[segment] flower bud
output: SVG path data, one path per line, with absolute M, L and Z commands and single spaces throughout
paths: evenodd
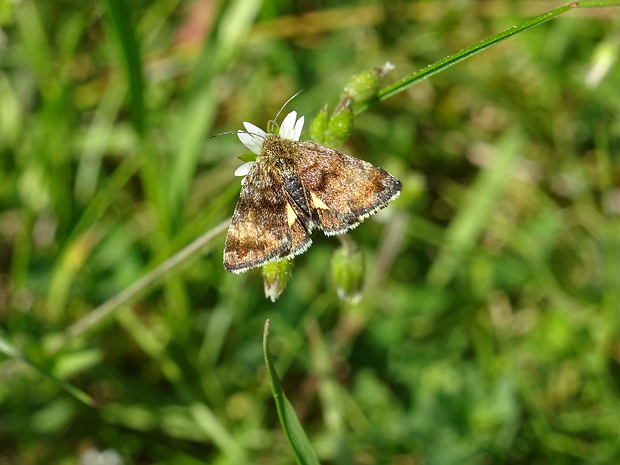
M 363 284 L 364 270 L 364 262 L 362 253 L 355 247 L 353 243 L 349 243 L 337 249 L 332 256 L 331 269 L 333 283 L 341 300 L 351 303 L 358 303 L 361 299 L 361 293 Z
M 329 112 L 328 107 L 326 104 L 320 111 L 317 115 L 312 121 L 309 128 L 309 135 L 311 140 L 319 144 L 324 144 L 325 133 L 327 129 L 329 120 Z
M 353 128 L 353 112 L 351 102 L 348 98 L 344 98 L 336 108 L 328 122 L 324 135 L 324 139 L 323 143 L 328 147 L 335 148 L 341 146 L 350 134 Z
M 268 263 L 262 267 L 262 272 L 264 283 L 265 297 L 270 298 L 272 302 L 275 302 L 285 288 L 291 276 L 292 264 L 291 260 L 282 260 Z
M 354 104 L 363 103 L 371 99 L 375 96 L 388 72 L 394 69 L 394 65 L 389 62 L 380 67 L 370 69 L 351 77 L 345 86 L 341 95 L 341 99 L 348 97 Z

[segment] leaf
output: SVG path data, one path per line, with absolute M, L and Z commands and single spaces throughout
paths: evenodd
M 618 6 L 618 0 L 603 0 L 601 1 L 592 1 L 572 2 L 528 20 L 518 26 L 514 26 L 481 41 L 471 46 L 465 48 L 428 66 L 417 72 L 403 78 L 379 91 L 375 101 L 383 101 L 401 92 L 414 84 L 458 63 L 463 60 L 524 31 L 548 21 L 557 16 L 575 8 L 585 8 L 607 6 Z M 355 113 L 359 114 L 372 104 L 371 100 L 355 106 Z
M 303 465 L 319 465 L 319 461 L 291 404 L 286 397 L 283 390 L 275 369 L 269 357 L 268 348 L 268 336 L 269 320 L 266 320 L 264 332 L 263 347 L 265 362 L 270 382 L 272 393 L 276 406 L 281 425 L 298 464 Z

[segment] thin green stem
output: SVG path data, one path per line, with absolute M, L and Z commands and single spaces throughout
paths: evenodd
M 58 378 L 47 371 L 22 353 L 0 334 L 0 353 L 2 353 L 16 361 L 25 364 L 44 377 L 49 379 L 61 387 L 76 399 L 85 404 L 92 407 L 96 406 L 95 400 L 87 394 L 66 381 Z
M 160 281 L 165 275 L 199 254 L 219 235 L 225 231 L 231 221 L 227 219 L 194 241 L 128 287 L 96 308 L 72 325 L 61 335 L 50 343 L 50 351 L 57 351 L 70 340 L 83 334 L 97 325 L 116 310 L 126 305 L 149 287 Z
M 368 108 L 371 104 L 385 100 L 403 91 L 414 84 L 454 65 L 461 61 L 511 37 L 521 33 L 575 8 L 588 8 L 599 7 L 620 6 L 620 0 L 602 0 L 594 1 L 572 2 L 566 5 L 548 12 L 526 21 L 518 26 L 514 26 L 491 37 L 483 40 L 456 53 L 436 62 L 417 72 L 405 77 L 398 81 L 386 87 L 378 92 L 375 99 L 356 106 L 355 111 L 357 114 Z
M 571 5 L 578 8 L 592 8 L 601 7 L 620 6 L 620 0 L 588 0 L 590 1 L 571 2 Z

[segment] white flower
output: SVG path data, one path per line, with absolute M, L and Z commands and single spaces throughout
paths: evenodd
M 240 130 L 237 133 L 240 140 L 249 150 L 258 155 L 261 155 L 262 146 L 266 136 L 268 135 L 265 131 L 253 124 L 248 122 L 244 122 L 245 131 Z M 297 112 L 292 110 L 284 119 L 280 127 L 279 136 L 283 138 L 295 141 L 299 141 L 300 136 L 304 125 L 304 115 L 297 119 Z M 243 184 L 247 175 L 255 162 L 254 160 L 243 164 L 234 172 L 235 176 L 243 176 L 242 183 Z
M 285 117 L 282 123 L 280 130 L 280 136 L 284 138 L 290 139 L 298 142 L 303 128 L 304 121 L 304 117 L 302 116 L 297 120 L 297 111 L 292 111 Z

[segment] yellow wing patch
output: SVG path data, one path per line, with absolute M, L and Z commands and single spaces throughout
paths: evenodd
M 297 215 L 294 210 L 288 202 L 287 201 L 286 207 L 287 221 L 289 228 L 298 220 Z
M 319 198 L 316 196 L 314 192 L 311 192 L 311 197 L 312 203 L 314 208 L 319 209 L 330 210 L 328 206 Z

